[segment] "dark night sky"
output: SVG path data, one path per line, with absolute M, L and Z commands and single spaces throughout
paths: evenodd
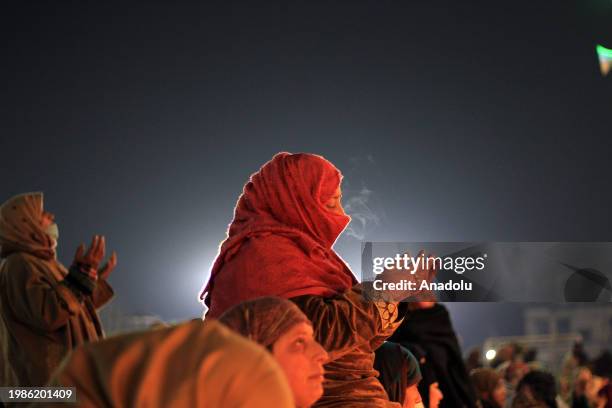
M 75 247 L 94 233 L 107 234 L 108 246 L 119 251 L 119 265 L 110 280 L 117 290 L 116 304 L 129 313 L 155 313 L 170 320 L 188 318 L 202 313 L 196 297 L 232 215 L 233 206 L 248 176 L 278 151 L 305 151 L 325 155 L 345 173 L 344 193 L 353 210 L 371 221 L 355 231 L 369 240 L 432 241 L 612 241 L 612 173 L 609 168 L 612 127 L 612 77 L 601 78 L 594 49 L 597 42 L 612 48 L 612 1 L 606 0 L 568 2 L 444 2 L 438 1 L 298 2 L 291 5 L 175 3 L 86 5 L 79 2 L 16 2 L 3 6 L 1 143 L 2 165 L 1 202 L 18 192 L 44 190 L 48 209 L 56 213 L 61 235 L 60 259 L 69 264 Z M 509 334 L 521 329 L 519 320 L 508 319 L 501 327 L 495 317 L 507 310 L 498 305 L 454 305 L 455 319 L 463 338 L 472 343 L 487 335 Z M 358 271 L 359 240 L 345 233 L 336 247 Z M 368 198 L 367 208 L 357 200 Z

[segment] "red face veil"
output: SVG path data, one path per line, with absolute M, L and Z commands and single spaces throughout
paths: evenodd
M 340 185 L 342 176 L 339 170 L 321 156 L 309 154 L 278 153 L 256 173 L 252 175 L 250 180 L 245 186 L 242 195 L 238 201 L 235 211 L 234 219 L 229 229 L 229 238 L 239 234 L 245 230 L 270 223 L 278 223 L 301 231 L 309 235 L 322 246 L 330 249 L 350 220 L 349 216 L 336 214 L 326 210 L 324 204 L 334 193 Z
M 210 293 L 226 263 L 240 251 L 243 244 L 253 237 L 280 236 L 288 238 L 308 254 L 318 251 L 324 254 L 326 264 L 312 259 L 297 259 L 291 267 L 304 270 L 296 273 L 310 282 L 309 290 L 300 283 L 298 276 L 282 273 L 272 261 L 261 266 L 261 272 L 269 280 L 276 272 L 283 288 L 274 287 L 267 290 L 256 287 L 257 296 L 267 295 L 284 297 L 286 293 L 303 294 L 337 293 L 352 286 L 356 281 L 348 268 L 331 247 L 350 221 L 349 215 L 333 213 L 326 209 L 325 202 L 334 195 L 342 180 L 341 172 L 322 156 L 304 153 L 294 154 L 283 152 L 276 155 L 251 177 L 245 186 L 235 208 L 234 218 L 229 227 L 227 238 L 222 244 L 217 258 L 211 271 L 211 278 L 201 294 L 201 299 Z M 238 301 L 247 300 L 244 293 L 237 289 L 228 294 L 226 289 L 221 291 L 225 297 L 231 296 Z M 283 248 L 263 245 L 257 256 L 270 260 L 263 252 L 283 251 Z M 243 280 L 251 277 L 240 275 L 240 271 L 232 271 L 235 276 L 224 278 L 238 280 L 245 286 Z M 318 262 L 319 268 L 308 267 L 308 262 Z M 207 298 L 206 305 L 211 304 Z M 243 269 L 249 269 L 247 264 Z

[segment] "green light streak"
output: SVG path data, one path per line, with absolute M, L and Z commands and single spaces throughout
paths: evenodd
M 609 49 L 601 45 L 597 45 L 596 48 L 596 50 L 600 58 L 611 59 L 612 59 L 612 49 Z

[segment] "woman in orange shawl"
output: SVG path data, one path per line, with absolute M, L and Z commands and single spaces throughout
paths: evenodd
M 185 407 L 214 408 L 228 407 L 259 408 L 267 407 L 294 408 L 292 393 L 281 369 L 273 357 L 262 347 L 244 338 L 215 320 L 205 321 L 195 320 L 170 327 L 121 335 L 77 348 L 64 361 L 51 382 L 51 386 L 75 387 L 78 408 L 126 408 L 137 407 L 160 408 L 181 408 Z M 61 408 L 66 407 L 66 403 L 58 403 L 49 406 Z
M 234 217 L 211 271 L 211 276 L 200 297 L 208 308 L 206 317 L 217 317 L 230 307 L 243 301 L 263 296 L 277 296 L 293 300 L 312 322 L 316 339 L 328 352 L 330 360 L 325 367 L 324 394 L 315 407 L 398 407 L 398 404 L 390 402 L 373 367 L 373 351 L 397 328 L 397 302 L 370 302 L 363 297 L 363 290 L 345 263 L 331 247 L 350 221 L 341 206 L 341 172 L 320 155 L 279 153 L 256 173 L 252 175 L 236 205 Z

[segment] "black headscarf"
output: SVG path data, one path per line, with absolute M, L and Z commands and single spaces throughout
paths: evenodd
M 391 401 L 402 403 L 403 405 L 404 401 L 406 388 L 419 383 L 422 377 L 417 360 L 409 350 L 399 344 L 391 342 L 386 342 L 376 350 L 375 355 L 374 367 L 379 373 L 379 380 L 385 389 Z

